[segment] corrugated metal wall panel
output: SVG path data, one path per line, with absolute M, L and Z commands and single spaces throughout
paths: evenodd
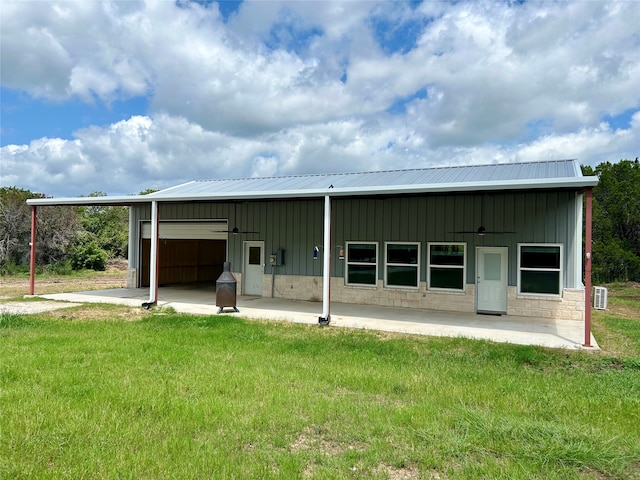
M 375 198 L 332 198 L 333 225 L 332 275 L 344 276 L 344 261 L 338 259 L 339 245 L 344 246 L 347 241 L 375 241 L 379 243 L 382 267 L 384 241 L 421 241 L 421 278 L 425 278 L 428 252 L 426 242 L 446 241 L 467 243 L 467 283 L 475 283 L 475 246 L 503 246 L 509 248 L 509 285 L 515 285 L 517 277 L 517 244 L 526 242 L 541 243 L 562 243 L 565 247 L 565 286 L 576 287 L 581 280 L 575 278 L 577 256 L 569 252 L 575 241 L 575 193 L 568 191 L 553 192 L 520 192 L 453 195 L 430 195 Z M 234 272 L 242 269 L 242 241 L 247 240 L 264 240 L 266 257 L 280 248 L 285 249 L 285 265 L 276 269 L 276 274 L 316 276 L 322 275 L 322 250 L 317 261 L 313 261 L 313 246 L 323 244 L 324 203 L 322 199 L 301 199 L 287 201 L 245 202 L 237 205 L 230 203 L 201 203 L 160 206 L 161 220 L 180 219 L 229 219 L 229 229 L 239 222 L 239 228 L 260 232 L 229 237 L 228 251 Z M 473 233 L 455 233 L 464 230 L 475 231 L 481 224 L 488 230 L 518 232 L 513 234 L 479 236 Z M 150 207 L 133 207 L 134 230 L 139 220 L 149 220 Z M 135 252 L 131 252 L 130 265 L 136 268 L 138 260 Z M 266 265 L 265 274 L 271 274 L 271 267 Z M 385 274 L 380 267 L 380 278 Z

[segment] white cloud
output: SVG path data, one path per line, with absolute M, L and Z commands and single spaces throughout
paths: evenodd
M 595 127 L 583 128 L 575 132 L 562 135 L 548 135 L 537 139 L 529 144 L 520 146 L 517 158 L 536 160 L 552 158 L 576 158 L 581 159 L 583 163 L 594 165 L 606 161 L 614 162 L 623 159 L 634 159 L 640 155 L 640 110 L 634 114 L 630 129 L 611 129 L 610 125 L 604 122 Z
M 1 85 L 60 102 L 72 99 L 109 105 L 114 99 L 147 95 L 151 108 L 114 124 L 77 129 L 72 139 L 43 138 L 2 149 L 2 181 L 49 193 L 81 194 L 93 189 L 125 194 L 197 178 L 265 175 L 425 166 L 434 164 L 577 157 L 584 163 L 638 156 L 640 149 L 639 113 L 628 128 L 614 129 L 603 119 L 640 109 L 640 63 L 639 10 L 636 2 L 529 2 L 513 6 L 491 2 L 456 3 L 424 2 L 413 11 L 408 4 L 380 2 L 245 2 L 226 24 L 215 6 L 161 1 L 119 2 L 2 2 L 1 31 Z M 420 28 L 410 52 L 390 48 L 398 27 Z M 386 19 L 388 32 L 374 32 L 373 24 Z M 379 45 L 378 38 L 387 38 L 388 46 Z M 412 99 L 419 90 L 427 94 Z M 394 104 L 404 98 L 404 107 Z
M 582 163 L 594 165 L 606 160 L 614 161 L 624 158 L 635 158 L 640 150 L 640 111 L 634 115 L 631 128 L 614 130 L 606 123 L 567 134 L 550 134 L 525 143 L 508 146 L 488 143 L 472 146 L 451 146 L 429 147 L 426 138 L 419 133 L 397 128 L 391 123 L 365 124 L 354 120 L 296 127 L 267 135 L 258 136 L 250 140 L 209 131 L 182 118 L 159 115 L 155 117 L 137 116 L 104 128 L 93 127 L 78 131 L 74 140 L 44 138 L 32 141 L 29 145 L 1 147 L 3 183 L 50 194 L 80 195 L 99 190 L 114 194 L 136 193 L 147 188 L 163 188 L 194 179 L 209 178 L 232 178 L 328 172 L 357 171 L 422 167 L 431 165 L 466 164 L 565 158 L 578 158 Z

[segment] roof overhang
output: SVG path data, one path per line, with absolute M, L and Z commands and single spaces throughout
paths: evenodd
M 137 204 L 151 203 L 151 199 L 145 199 L 144 196 L 135 195 L 131 196 L 112 196 L 90 197 L 65 197 L 57 198 L 53 197 L 28 199 L 26 203 L 33 206 L 96 206 L 100 205 L 107 206 L 129 206 Z
M 356 196 L 376 196 L 430 193 L 458 193 L 488 191 L 504 191 L 550 189 L 570 189 L 578 191 L 594 187 L 598 182 L 598 177 L 593 176 L 548 179 L 520 180 L 516 182 L 510 180 L 500 181 L 472 182 L 379 186 L 352 187 L 346 188 L 300 189 L 269 191 L 246 191 L 183 195 L 172 194 L 172 189 L 145 195 L 90 197 L 62 198 L 40 198 L 27 200 L 27 204 L 35 206 L 52 206 L 56 205 L 79 206 L 101 205 L 108 206 L 130 206 L 140 204 L 149 204 L 154 201 L 167 203 L 184 202 L 223 201 L 272 199 L 309 198 Z

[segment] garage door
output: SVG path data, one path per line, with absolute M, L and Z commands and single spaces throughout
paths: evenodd
M 159 235 L 158 257 L 159 261 L 158 280 L 160 285 L 202 282 L 212 283 L 219 277 L 223 270 L 223 264 L 226 259 L 227 235 L 226 231 L 227 227 L 226 221 L 215 221 L 211 222 L 160 222 Z M 145 287 L 150 285 L 150 252 L 151 248 L 150 231 L 150 222 L 142 224 L 142 245 L 141 286 Z
M 161 221 L 159 227 L 159 239 L 208 239 L 227 240 L 227 235 L 228 225 L 226 220 L 216 220 L 214 221 L 197 221 L 189 222 L 167 221 Z M 151 222 L 143 222 L 141 230 L 143 240 L 151 238 Z

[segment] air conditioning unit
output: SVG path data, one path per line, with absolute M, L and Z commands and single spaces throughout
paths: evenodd
M 603 287 L 596 286 L 595 288 L 594 286 L 593 305 L 594 308 L 600 310 L 607 310 L 607 301 L 608 293 L 607 288 Z

